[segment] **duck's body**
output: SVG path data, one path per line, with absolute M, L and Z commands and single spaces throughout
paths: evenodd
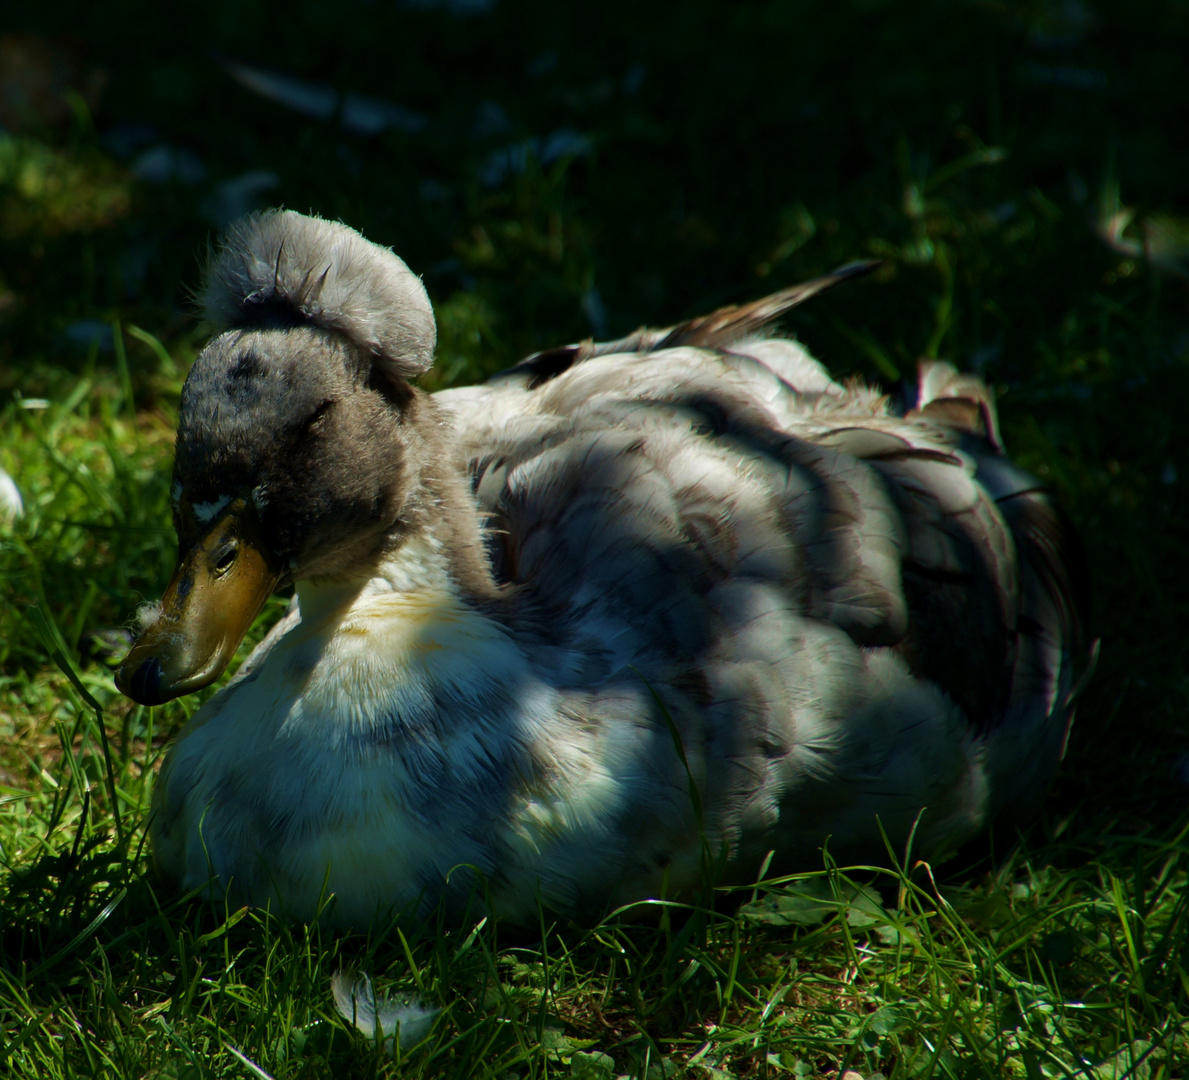
M 159 776 L 152 832 L 158 865 L 189 888 L 211 881 L 253 904 L 276 899 L 294 917 L 312 918 L 332 893 L 331 922 L 356 925 L 409 905 L 476 903 L 515 921 L 533 922 L 539 906 L 586 917 L 617 903 L 689 891 L 709 866 L 744 881 L 761 870 L 819 867 L 823 844 L 840 858 L 876 856 L 915 832 L 919 851 L 952 850 L 1003 810 L 1021 810 L 1042 796 L 1060 757 L 1085 654 L 1077 548 L 1036 484 L 1001 457 L 986 391 L 942 364 L 924 370 L 916 410 L 897 417 L 873 390 L 838 386 L 796 343 L 758 335 L 766 320 L 828 282 L 674 329 L 541 354 L 483 386 L 425 396 L 406 383 L 432 355 L 432 314 L 404 264 L 340 226 L 279 213 L 253 219 L 233 234 L 215 266 L 207 306 L 230 327 L 197 361 L 183 397 L 175 488 L 182 555 L 162 613 L 125 663 L 120 682 L 142 700 L 159 701 L 210 680 L 234 633 L 202 623 L 239 567 L 226 552 L 252 549 L 262 568 L 238 626 L 278 581 L 296 580 L 298 602 L 236 677 L 187 724 Z

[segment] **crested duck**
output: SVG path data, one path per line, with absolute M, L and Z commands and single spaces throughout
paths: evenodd
M 922 363 L 915 404 L 898 412 L 875 388 L 837 382 L 797 343 L 766 330 L 788 308 L 867 267 L 858 265 L 744 306 L 600 345 L 589 341 L 537 354 L 481 385 L 426 394 L 411 383 L 433 363 L 436 324 L 424 287 L 398 256 L 338 223 L 275 210 L 234 224 L 213 257 L 200 299 L 217 332 L 193 365 L 182 392 L 171 495 L 180 548 L 176 571 L 116 676 L 123 693 L 152 706 L 217 680 L 273 589 L 296 585 L 292 606 L 230 681 L 184 725 L 158 777 L 149 829 L 157 866 L 180 884 L 340 925 L 362 926 L 391 911 L 472 905 L 524 924 L 546 909 L 580 919 L 641 898 L 689 895 L 711 869 L 726 881 L 820 866 L 824 844 L 837 859 L 877 857 L 914 834 L 914 852 L 948 853 L 1001 813 L 1025 814 L 1048 788 L 1092 654 L 1084 629 L 1088 585 L 1077 539 L 1036 481 L 1002 456 L 994 403 L 981 381 L 940 362 Z

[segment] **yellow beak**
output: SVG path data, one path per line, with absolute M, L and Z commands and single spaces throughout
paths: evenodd
M 116 673 L 116 686 L 125 694 L 144 705 L 156 705 L 207 686 L 221 675 L 252 623 L 280 579 L 281 569 L 262 541 L 256 508 L 251 501 L 238 497 L 207 524 L 200 524 L 188 503 L 180 508 L 178 564 L 162 599 L 158 617 L 145 628 Z

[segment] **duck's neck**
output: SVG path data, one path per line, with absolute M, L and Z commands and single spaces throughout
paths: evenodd
M 309 729 L 317 739 L 366 738 L 381 730 L 385 739 L 399 739 L 402 733 L 449 721 L 448 729 L 493 723 L 492 700 L 512 700 L 508 686 L 525 678 L 525 655 L 499 620 L 473 603 L 456 581 L 445 546 L 424 535 L 407 542 L 382 561 L 369 579 L 350 583 L 298 583 L 300 627 L 287 636 L 280 669 L 301 679 L 303 707 L 286 721 L 288 730 Z
M 393 519 L 342 544 L 306 558 L 304 570 L 311 577 L 298 585 L 303 612 L 328 605 L 332 608 L 365 589 L 402 592 L 441 591 L 482 603 L 498 596 L 482 533 L 482 519 L 472 494 L 465 461 L 457 450 L 450 416 L 431 397 L 414 387 L 407 387 L 400 422 L 394 430 L 392 447 L 382 439 L 360 448 L 360 453 L 372 455 L 368 470 L 378 475 L 389 472 L 388 485 L 377 492 L 376 504 L 392 512 Z
M 404 412 L 405 466 L 399 479 L 407 494 L 393 535 L 394 543 L 384 552 L 382 573 L 400 590 L 406 581 L 416 589 L 427 582 L 448 582 L 461 596 L 478 601 L 493 599 L 498 593 L 483 539 L 483 522 L 473 495 L 466 462 L 458 451 L 450 412 L 442 409 L 432 396 L 410 386 L 412 397 Z
M 322 563 L 338 571 L 298 581 L 297 589 L 302 628 L 291 644 L 300 649 L 316 675 L 305 694 L 335 698 L 349 681 L 352 715 L 390 724 L 424 709 L 424 701 L 447 702 L 485 695 L 523 665 L 523 657 L 506 630 L 500 591 L 494 581 L 483 541 L 480 516 L 448 424 L 431 398 L 418 394 L 405 415 L 398 519 L 366 556 Z
M 434 596 L 461 601 L 465 598 L 465 591 L 459 584 L 444 546 L 432 533 L 421 533 L 380 558 L 367 574 L 345 579 L 298 581 L 296 588 L 303 624 L 320 624 L 337 618 L 359 604 L 369 602 L 371 598 L 392 595 L 429 597 Z

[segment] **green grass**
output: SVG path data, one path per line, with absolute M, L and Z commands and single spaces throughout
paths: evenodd
M 0 465 L 18 481 L 27 513 L 0 531 L 0 1075 L 18 1077 L 530 1077 L 809 1076 L 1170 1078 L 1189 1075 L 1189 684 L 1185 664 L 1188 440 L 1181 410 L 1189 399 L 1189 160 L 1180 131 L 1189 112 L 1189 3 L 988 2 L 608 3 L 592 11 L 508 1 L 466 19 L 412 4 L 350 4 L 328 25 L 326 4 L 208 5 L 190 13 L 185 41 L 165 37 L 154 7 L 130 0 L 99 6 L 64 2 L 8 14 L 7 26 L 81 58 L 58 113 L 5 106 L 0 137 Z M 141 600 L 159 597 L 174 558 L 166 495 L 179 385 L 202 339 L 186 308 L 225 182 L 262 169 L 276 178 L 255 200 L 339 217 L 394 248 L 424 277 L 442 324 L 434 387 L 476 379 L 539 347 L 676 319 L 781 287 L 857 257 L 883 257 L 878 274 L 807 305 L 788 323 L 835 372 L 896 381 L 922 356 L 942 356 L 981 373 L 997 389 L 1006 440 L 1017 459 L 1050 482 L 1084 534 L 1094 574 L 1102 658 L 1041 821 L 940 866 L 867 871 L 832 867 L 685 908 L 621 912 L 596 929 L 545 925 L 535 938 L 405 920 L 367 935 L 338 935 L 177 895 L 153 876 L 142 830 L 160 754 L 202 696 L 146 711 L 114 692 L 108 642 Z M 425 130 L 359 137 L 254 96 L 220 71 L 211 50 L 419 110 Z M 413 995 L 442 1011 L 427 1039 L 391 1060 L 336 1014 L 330 980 L 338 970 L 369 972 L 380 990 Z M 587 149 L 484 183 L 493 152 L 567 127 L 589 139 Z M 134 172 L 138 153 L 165 145 L 188 152 L 204 170 L 153 184 Z

